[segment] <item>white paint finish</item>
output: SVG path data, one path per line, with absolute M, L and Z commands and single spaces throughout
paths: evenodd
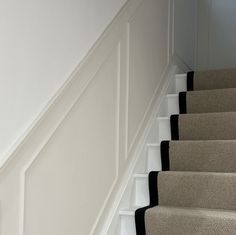
M 111 234 L 109 228 L 117 226 L 118 207 L 127 184 L 139 155 L 145 156 L 143 149 L 151 126 L 155 127 L 156 117 L 156 110 L 167 90 L 168 84 L 176 70 L 172 59 L 167 68 L 168 40 L 168 33 L 159 36 L 159 32 L 165 32 L 170 28 L 166 20 L 169 10 L 167 1 L 142 0 L 131 0 L 96 45 L 81 66 L 77 68 L 73 75 L 30 131 L 24 140 L 1 166 L 0 179 L 0 200 L 2 204 L 2 233 L 23 235 L 42 234 L 48 235 L 55 234 Z M 134 152 L 125 156 L 128 144 L 128 130 L 127 119 L 135 116 L 127 91 L 137 95 L 136 90 L 131 87 L 137 84 L 129 82 L 129 65 L 137 63 L 139 54 L 132 53 L 131 47 L 138 44 L 137 40 L 142 38 L 146 40 L 141 42 L 143 55 L 149 56 L 148 61 L 155 61 L 158 57 L 159 72 L 153 77 L 156 70 L 156 63 L 142 63 L 142 73 L 147 75 L 145 79 L 139 80 L 150 89 L 137 98 L 141 103 L 142 116 L 137 116 L 135 134 L 132 138 Z M 157 130 L 152 130 L 152 134 L 153 140 L 157 135 Z M 130 23 L 130 30 L 130 36 L 126 25 Z M 147 169 L 143 167 L 137 167 L 138 171 Z M 158 16 L 161 20 L 156 21 L 155 12 Z M 149 104 L 144 107 L 143 99 Z M 154 53 L 149 52 L 160 52 L 159 57 Z M 133 36 L 141 34 L 141 38 Z M 84 221 L 79 219 L 82 214 Z M 144 43 L 153 44 L 148 46 Z
M 168 112 L 167 116 L 169 116 L 173 114 L 179 114 L 179 95 L 177 94 L 170 94 L 172 95 L 167 95 L 168 105 Z
M 175 23 L 174 32 L 174 52 L 173 50 L 174 55 L 178 57 L 184 64 L 190 68 L 188 69 L 194 69 L 195 67 L 195 51 L 196 45 L 197 25 L 196 23 L 197 5 L 196 5 L 198 0 L 173 0 L 174 2 L 174 25 Z
M 168 112 L 168 99 L 165 97 L 162 102 L 160 111 L 159 111 L 158 115 L 159 117 L 163 117 L 167 116 Z
M 147 162 L 148 160 L 147 168 L 147 172 L 156 171 L 160 171 L 162 170 L 161 163 L 160 146 L 160 144 L 157 144 L 153 145 L 148 145 Z
M 164 117 L 162 118 L 160 117 L 156 120 L 158 120 L 158 128 L 159 138 L 159 142 L 167 140 L 170 140 L 171 138 L 170 122 L 170 118 L 168 117 Z
M 175 78 L 175 83 L 176 91 L 175 91 L 177 95 L 180 91 L 181 92 L 187 91 L 187 75 L 185 74 L 179 74 L 181 75 L 176 75 Z
M 62 235 L 67 234 L 90 234 L 95 221 L 99 214 L 102 206 L 111 192 L 118 176 L 118 157 L 119 155 L 117 143 L 118 132 L 117 134 L 118 111 L 119 103 L 118 99 L 119 88 L 118 84 L 119 78 L 119 54 L 118 49 L 115 49 L 91 83 L 80 100 L 74 107 L 66 119 L 58 129 L 56 134 L 41 153 L 38 158 L 28 170 L 26 176 L 26 189 L 25 196 L 27 199 L 25 203 L 25 235 L 54 234 Z
M 199 3 L 199 27 L 198 60 L 198 69 L 216 69 L 221 68 L 236 67 L 236 48 L 235 43 L 236 39 L 235 24 L 236 18 L 235 14 L 236 6 L 236 2 L 233 0 L 209 0 L 205 1 L 201 0 Z
M 130 45 L 130 76 L 129 103 L 128 142 L 128 149 L 131 149 L 136 135 L 140 125 L 144 117 L 146 110 L 149 105 L 155 91 L 165 70 L 168 63 L 168 1 L 164 0 L 157 1 L 155 0 L 148 0 L 148 4 L 143 3 L 136 13 L 135 17 L 132 17 L 130 24 L 130 41 L 132 42 Z M 157 22 L 152 24 L 151 22 Z
M 165 100 L 164 98 L 163 102 L 161 106 L 161 109 L 158 115 L 158 117 L 163 117 L 170 116 L 172 114 L 177 114 L 179 113 L 178 98 L 178 94 L 168 94 L 170 95 L 166 95 Z
M 143 207 L 149 205 L 149 196 L 148 179 L 148 175 L 144 174 L 136 174 L 135 176 L 134 174 L 135 182 L 135 191 L 133 192 L 134 194 L 134 200 L 132 203 L 134 204 L 131 206 L 136 207 Z
M 30 1 L 26 0 L 1 0 L 0 5 L 0 71 L 0 95 L 1 117 L 0 127 L 1 131 L 0 136 L 0 158 L 4 156 L 16 141 L 26 130 L 39 114 L 59 88 L 60 88 L 78 64 L 79 64 L 125 2 L 127 0 L 61 0 L 57 1 L 53 0 L 34 0 Z
M 121 214 L 121 232 L 118 234 L 116 235 L 135 235 L 136 233 L 136 231 L 134 219 L 134 211 L 122 211 Z
M 121 231 L 120 229 L 118 235 L 136 235 L 135 224 L 135 209 L 139 208 L 138 203 L 142 204 L 142 206 L 147 206 L 149 202 L 148 201 L 149 195 L 147 194 L 148 188 L 147 190 L 148 184 L 148 174 L 135 174 L 134 170 L 134 177 L 136 180 L 131 182 L 127 189 L 128 190 L 132 189 L 132 193 L 133 197 L 129 208 L 125 210 L 121 209 L 119 213 L 121 221 L 120 225 Z M 139 156 L 139 162 L 136 164 L 138 165 L 144 160 L 140 158 L 145 158 L 147 162 L 147 172 L 156 171 L 161 171 L 160 143 L 150 144 L 152 143 L 147 143 L 146 146 L 148 149 L 147 154 L 145 157 L 142 155 Z M 169 118 L 165 117 L 161 118 L 157 118 L 158 122 L 161 126 L 157 132 L 159 136 L 165 136 L 169 131 L 170 127 Z M 174 79 L 170 82 L 166 90 L 167 94 L 176 84 L 176 79 L 181 79 L 186 81 L 186 74 L 182 74 L 180 75 L 176 75 Z M 158 115 L 163 109 L 162 105 L 166 106 L 166 110 L 168 107 L 168 102 L 163 103 L 163 101 L 158 108 Z M 163 100 L 167 100 L 167 97 L 172 98 L 176 98 L 178 95 L 168 94 L 161 98 L 166 98 Z M 174 101 L 172 109 L 175 110 L 178 108 L 178 104 Z M 156 128 L 150 130 L 149 132 L 156 131 Z M 179 86 L 180 89 L 184 91 L 184 87 Z M 174 102 L 177 105 L 174 108 Z

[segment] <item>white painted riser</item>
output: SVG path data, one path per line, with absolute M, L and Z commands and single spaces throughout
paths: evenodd
M 178 74 L 180 75 L 175 75 L 175 92 L 177 95 L 180 91 L 181 92 L 187 91 L 187 75 L 185 74 Z
M 166 95 L 165 99 L 164 100 L 161 109 L 162 107 L 161 113 L 160 111 L 159 117 L 168 117 L 173 114 L 178 114 L 179 112 L 179 108 L 178 103 L 179 103 L 178 99 L 178 95 L 176 94 L 169 94 L 171 95 Z
M 121 220 L 121 224 L 120 235 L 136 235 L 135 222 L 134 218 L 135 210 L 134 208 L 133 210 L 127 211 L 120 211 Z
M 154 126 L 156 130 L 157 137 L 154 143 L 147 143 L 146 148 L 147 148 L 146 155 L 146 172 L 140 173 L 133 176 L 134 179 L 132 189 L 132 193 L 130 199 L 130 208 L 127 210 L 120 210 L 120 231 L 119 235 L 136 235 L 134 215 L 137 208 L 143 207 L 149 204 L 148 175 L 148 173 L 152 171 L 161 171 L 161 163 L 160 144 L 162 140 L 171 140 L 170 121 L 170 116 L 173 114 L 179 114 L 179 108 L 178 93 L 186 90 L 186 75 L 176 75 L 175 80 L 172 85 L 170 89 L 171 94 L 167 94 L 164 99 L 161 106 L 159 114 L 156 120 L 156 124 Z
M 148 173 L 152 171 L 161 171 L 161 161 L 160 148 L 160 144 L 150 144 L 148 145 L 147 146 L 147 171 Z
M 135 180 L 135 185 L 132 198 L 133 200 L 134 201 L 130 203 L 132 203 L 131 206 L 137 208 L 139 207 L 143 207 L 149 204 L 149 196 L 148 179 L 148 175 L 146 174 L 138 174 L 134 176 Z
M 159 118 L 157 119 L 158 123 L 158 143 L 160 143 L 162 141 L 166 140 L 170 140 L 171 138 L 170 122 L 170 118 Z

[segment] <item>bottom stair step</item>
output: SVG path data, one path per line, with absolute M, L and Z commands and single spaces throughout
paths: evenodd
M 134 207 L 127 210 L 121 210 L 119 213 L 121 219 L 120 230 L 120 235 L 136 235 L 135 220 L 135 211 L 138 209 Z
M 236 233 L 236 212 L 232 211 L 214 210 L 203 209 L 193 208 L 177 208 L 171 207 L 157 206 L 146 211 L 145 217 L 146 225 L 146 235 L 188 235 L 192 234 L 197 235 L 232 235 Z

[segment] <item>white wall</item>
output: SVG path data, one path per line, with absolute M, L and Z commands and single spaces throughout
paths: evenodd
M 42 110 L 48 102 L 69 76 L 74 69 L 81 61 L 91 47 L 107 26 L 126 0 L 20 0 L 0 0 L 0 7 L 0 105 L 1 109 L 0 118 L 0 159 L 17 139 L 21 136 L 31 123 Z
M 0 219 L 1 235 L 66 235 L 78 235 L 106 234 L 101 232 L 102 224 L 108 216 L 109 211 L 114 203 L 124 177 L 127 173 L 134 155 L 148 122 L 152 116 L 155 103 L 167 81 L 166 75 L 172 67 L 172 45 L 171 41 L 172 15 L 170 15 L 171 1 L 163 0 L 130 0 L 117 19 L 111 26 L 95 49 L 84 62 L 83 66 L 79 67 L 66 87 L 23 143 L 0 171 Z
M 196 29 L 197 21 L 197 10 L 196 12 L 197 6 L 197 1 L 199 0 L 174 0 L 174 26 L 175 24 L 174 31 L 174 55 L 189 67 L 189 69 L 194 69 L 195 67 L 195 55 L 196 45 L 197 27 Z
M 198 69 L 211 69 L 232 67 L 236 67 L 236 32 L 235 28 L 236 16 L 235 12 L 236 10 L 236 0 L 199 0 L 198 4 L 199 12 L 199 17 L 198 24 L 199 22 L 198 32 L 199 30 L 198 39 Z

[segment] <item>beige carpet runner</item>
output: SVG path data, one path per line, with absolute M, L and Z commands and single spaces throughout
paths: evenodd
M 136 210 L 135 217 L 137 235 L 236 235 L 236 69 L 221 70 L 198 72 L 189 72 L 187 80 L 188 91 L 179 93 L 180 115 L 173 115 L 170 120 L 172 141 L 161 142 L 162 172 L 151 172 L 149 175 L 149 183 L 150 205 L 146 207 Z

